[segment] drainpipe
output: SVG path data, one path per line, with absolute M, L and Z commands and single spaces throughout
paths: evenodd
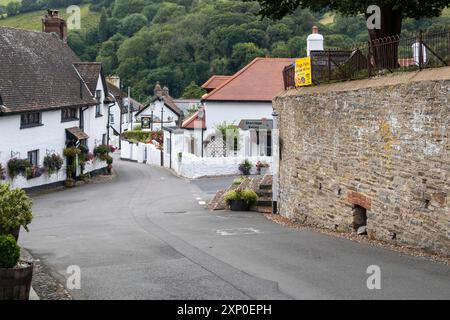
M 277 215 L 278 211 L 278 206 L 279 184 L 279 163 L 280 157 L 279 142 L 279 132 L 278 123 L 279 117 L 278 113 L 274 111 L 272 114 L 273 118 L 272 144 L 272 160 L 273 158 L 272 166 L 273 170 L 272 193 L 272 213 Z
M 79 128 L 84 131 L 84 111 L 85 111 L 90 107 L 86 107 L 82 108 L 83 107 L 79 108 L 80 115 L 79 118 Z

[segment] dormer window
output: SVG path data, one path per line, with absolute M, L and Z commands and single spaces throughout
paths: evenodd
M 78 120 L 77 113 L 78 115 L 78 111 L 77 108 L 64 108 L 66 109 L 62 109 L 62 113 L 61 116 L 62 122 L 73 121 Z
M 43 125 L 41 123 L 41 112 L 29 112 L 31 113 L 26 113 L 21 115 L 21 122 L 20 129 L 27 128 Z

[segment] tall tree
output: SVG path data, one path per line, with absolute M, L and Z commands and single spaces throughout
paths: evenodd
M 368 30 L 370 39 L 373 40 L 390 36 L 400 35 L 401 31 L 403 19 L 408 17 L 412 18 L 431 17 L 439 16 L 444 8 L 450 5 L 450 0 L 338 0 L 340 1 L 331 0 L 258 0 L 261 5 L 260 15 L 274 19 L 280 19 L 299 8 L 308 8 L 315 11 L 328 10 L 332 10 L 347 15 L 364 14 L 368 20 L 372 15 L 374 11 L 368 12 L 368 6 L 377 5 L 380 9 L 380 28 L 371 28 Z M 377 64 L 383 67 L 391 67 L 397 65 L 397 54 L 391 55 L 386 60 L 386 54 L 382 52 L 375 52 L 375 57 Z
M 338 1 L 332 0 L 258 0 L 261 5 L 260 15 L 274 19 L 280 19 L 299 8 L 309 8 L 315 11 L 328 10 L 333 10 L 346 15 L 364 14 L 368 18 L 373 13 L 367 13 L 368 6 L 377 5 L 381 8 L 381 28 L 369 30 L 371 39 L 373 39 L 400 34 L 401 30 L 402 20 L 408 17 L 412 18 L 431 17 L 439 16 L 443 9 L 450 5 L 450 0 L 340 0 Z
M 100 41 L 102 42 L 108 39 L 110 35 L 109 25 L 108 21 L 108 17 L 105 8 L 102 8 L 102 10 L 99 22 L 98 29 L 98 36 Z
M 183 99 L 198 99 L 202 97 L 206 92 L 206 91 L 196 84 L 195 81 L 193 81 L 185 88 L 181 97 Z

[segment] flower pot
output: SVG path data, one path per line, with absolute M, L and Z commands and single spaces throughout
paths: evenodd
M 250 206 L 246 201 L 242 200 L 232 200 L 230 203 L 230 209 L 233 211 L 248 211 L 250 210 Z
M 33 270 L 33 263 L 29 262 L 25 262 L 21 261 L 13 268 L 0 268 L 0 300 L 28 300 L 31 286 Z
M 72 188 L 74 187 L 76 182 L 74 181 L 76 180 L 71 179 L 67 179 L 66 181 L 65 179 L 64 186 L 67 188 Z
M 20 230 L 20 225 L 19 227 L 6 231 L 0 224 L 0 235 L 6 235 L 10 234 L 13 235 L 16 240 L 16 242 L 18 241 Z

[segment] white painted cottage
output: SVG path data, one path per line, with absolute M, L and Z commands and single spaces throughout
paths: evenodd
M 120 135 L 125 131 L 131 129 L 134 125 L 139 124 L 136 119 L 136 115 L 144 106 L 140 103 L 121 90 L 120 78 L 116 76 L 111 76 L 106 78 L 107 86 L 109 94 L 113 98 L 115 105 L 110 112 L 109 126 L 110 130 L 109 129 L 110 144 L 118 148 L 121 147 Z
M 244 156 L 271 155 L 271 134 L 270 127 L 273 112 L 272 99 L 284 90 L 283 75 L 281 71 L 295 60 L 290 58 L 256 58 L 233 76 L 214 76 L 202 86 L 208 93 L 202 97 L 206 121 L 206 128 L 204 145 L 207 149 L 211 138 L 215 133 L 218 126 L 225 123 L 238 126 L 245 131 L 253 130 L 249 143 L 253 147 L 248 147 Z M 260 136 L 260 129 L 264 129 L 264 136 Z
M 101 64 L 95 63 L 82 63 L 65 42 L 65 21 L 59 18 L 57 12 L 50 10 L 43 23 L 60 24 L 60 28 L 53 28 L 56 33 L 47 33 L 0 27 L 0 163 L 5 170 L 8 162 L 12 158 L 29 160 L 34 167 L 42 167 L 45 156 L 55 154 L 62 156 L 63 150 L 69 143 L 83 144 L 91 151 L 98 145 L 107 143 L 108 108 L 114 105 L 108 94 Z M 66 179 L 65 169 L 53 174 L 46 174 L 30 179 L 20 176 L 12 179 L 4 169 L 6 176 L 0 174 L 0 183 L 11 183 L 13 187 L 31 188 L 60 183 Z M 86 165 L 85 172 L 93 172 L 107 167 L 105 162 L 96 160 Z M 44 30 L 50 29 L 44 26 Z
M 136 113 L 136 119 L 140 124 L 144 118 L 149 119 L 150 128 L 143 128 L 143 130 L 148 130 L 157 131 L 162 129 L 162 127 L 172 127 L 181 125 L 183 114 L 182 110 L 178 107 L 174 100 L 170 95 L 167 87 L 162 88 L 158 81 L 154 89 L 154 95 L 150 102 L 143 107 L 140 111 Z

